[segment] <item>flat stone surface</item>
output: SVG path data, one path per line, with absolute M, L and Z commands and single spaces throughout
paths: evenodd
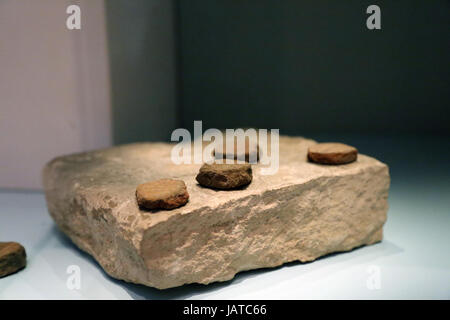
M 26 253 L 24 247 L 20 244 L 16 242 L 0 242 L 0 278 L 9 275 L 18 271 L 26 266 Z
M 308 152 L 308 159 L 313 162 L 323 164 L 346 164 L 357 160 L 357 149 L 351 146 L 345 144 L 339 143 L 319 143 L 309 147 Z
M 161 143 L 144 143 L 127 145 L 91 152 L 56 158 L 44 168 L 44 183 L 48 209 L 59 228 L 69 236 L 76 245 L 93 256 L 108 273 L 115 278 L 159 288 L 168 288 L 190 283 L 208 283 L 232 279 L 238 271 L 277 266 L 292 261 L 311 261 L 329 253 L 349 250 L 362 245 L 375 243 L 382 239 L 382 229 L 387 217 L 389 181 L 388 167 L 375 159 L 361 154 L 354 163 L 337 166 L 323 166 L 307 161 L 307 150 L 315 141 L 297 137 L 280 137 L 280 167 L 277 175 L 265 176 L 260 174 L 261 164 L 253 165 L 253 182 L 241 190 L 215 190 L 201 187 L 195 179 L 201 164 L 176 165 L 171 162 L 170 156 L 173 145 Z M 190 198 L 186 205 L 170 211 L 163 210 L 153 215 L 139 208 L 135 195 L 136 185 L 163 178 L 181 179 L 186 182 Z
M 204 164 L 200 169 L 198 174 L 195 179 L 203 186 L 220 189 L 233 189 L 241 187 L 249 184 L 252 180 L 252 170 L 250 164 Z
M 153 181 L 138 185 L 136 189 L 136 198 L 139 206 L 149 209 L 173 209 L 181 206 L 187 203 L 189 198 L 185 183 L 181 180 L 169 179 L 162 179 Z

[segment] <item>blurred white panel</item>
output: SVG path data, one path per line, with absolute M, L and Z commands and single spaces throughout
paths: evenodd
M 25 0 L 1 0 L 0 8 L 0 188 L 41 188 L 41 169 L 47 161 L 58 155 L 107 146 L 111 144 L 111 117 L 109 91 L 109 78 L 104 4 L 103 0 L 66 1 L 52 0 L 29 1 Z M 81 30 L 68 30 L 66 26 L 67 13 L 66 8 L 71 4 L 78 4 L 81 9 Z

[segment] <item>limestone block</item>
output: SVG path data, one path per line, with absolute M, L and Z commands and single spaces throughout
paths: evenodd
M 80 248 L 93 256 L 111 277 L 159 288 L 168 288 L 190 283 L 208 283 L 232 279 L 240 271 L 277 266 L 293 261 L 310 261 L 330 253 L 350 250 L 361 245 L 368 245 L 382 240 L 382 229 L 387 217 L 390 178 L 387 166 L 373 158 L 360 154 L 354 163 L 334 166 L 311 163 L 307 159 L 307 150 L 315 141 L 298 137 L 280 137 L 280 168 L 276 175 L 260 175 L 260 165 L 252 165 L 253 177 L 252 183 L 240 190 L 215 190 L 200 186 L 195 179 L 201 164 L 176 165 L 171 162 L 170 156 L 172 145 L 163 143 L 142 143 L 126 145 L 91 152 L 59 157 L 47 164 L 44 170 L 44 185 L 49 212 L 59 227 Z M 173 210 L 147 211 L 139 208 L 135 195 L 138 184 L 164 178 L 184 180 L 190 196 L 188 204 Z

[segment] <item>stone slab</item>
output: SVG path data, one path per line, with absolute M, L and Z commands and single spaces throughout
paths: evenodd
M 277 266 L 293 261 L 308 262 L 330 253 L 345 251 L 382 240 L 382 229 L 387 217 L 388 204 L 387 200 L 390 181 L 388 166 L 375 159 L 361 154 L 354 163 L 336 166 L 315 164 L 307 161 L 307 150 L 315 141 L 298 137 L 280 137 L 280 168 L 276 175 L 260 175 L 260 165 L 253 165 L 253 182 L 241 190 L 220 191 L 202 187 L 195 180 L 200 164 L 174 165 L 169 157 L 173 145 L 162 143 L 138 143 L 55 158 L 45 166 L 43 176 L 48 209 L 59 228 L 80 248 L 93 256 L 111 277 L 162 289 L 190 283 L 208 283 L 232 279 L 240 271 Z M 164 178 L 183 179 L 191 196 L 185 206 L 169 211 L 146 211 L 139 208 L 135 196 L 136 186 L 145 182 Z

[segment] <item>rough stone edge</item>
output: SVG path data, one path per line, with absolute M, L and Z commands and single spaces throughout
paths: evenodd
M 120 228 L 115 231 L 122 235 L 122 238 L 109 239 L 109 245 L 112 246 L 108 253 L 100 251 L 97 252 L 91 244 L 85 241 L 86 237 L 78 234 L 69 227 L 71 221 L 64 221 L 72 215 L 59 214 L 68 208 L 55 208 L 53 203 L 49 203 L 48 190 L 46 187 L 46 196 L 50 214 L 53 218 L 60 229 L 82 250 L 94 257 L 94 258 L 110 276 L 128 282 L 148 285 L 156 288 L 163 289 L 182 285 L 190 282 L 184 282 L 173 285 L 161 285 L 151 280 L 149 276 L 152 271 L 147 269 L 143 258 L 140 254 L 141 248 L 134 243 L 132 243 L 130 238 L 126 236 L 126 231 Z M 302 259 L 293 259 L 272 265 L 263 265 L 259 267 L 243 268 L 238 270 L 233 274 L 216 280 L 199 282 L 205 284 L 217 281 L 226 281 L 231 279 L 239 272 L 258 268 L 275 267 L 293 261 L 299 261 L 303 262 L 312 261 L 320 257 L 333 252 L 339 252 L 348 251 L 360 246 L 372 244 L 382 240 L 382 228 L 386 220 L 386 218 L 382 225 L 370 235 L 364 243 L 360 243 L 341 250 L 325 252 L 313 257 Z M 87 216 L 91 214 L 91 219 L 95 219 L 96 215 L 92 215 L 97 209 L 88 206 L 86 198 L 82 195 L 78 194 L 73 200 L 72 209 L 82 215 Z M 110 212 L 105 211 L 101 215 L 99 228 L 86 220 L 84 230 L 92 230 L 96 232 L 85 232 L 88 239 L 94 234 L 98 234 L 98 230 L 104 230 L 108 226 L 107 219 L 115 219 Z M 118 260 L 128 260 L 128 264 L 134 264 L 138 267 L 135 271 L 118 267 L 115 265 L 108 265 L 107 260 L 111 260 L 111 258 Z M 377 161 L 376 166 L 381 165 L 386 171 L 388 182 L 386 189 L 386 209 L 384 213 L 386 216 L 388 207 L 387 200 L 387 194 L 389 190 L 390 177 L 388 167 L 383 163 Z M 60 158 L 60 156 L 46 165 L 44 169 L 44 177 L 48 177 L 52 170 L 52 162 Z M 319 179 L 333 177 L 321 176 L 317 178 L 310 180 L 303 184 L 310 184 Z M 167 221 L 186 215 L 178 214 L 163 222 L 169 222 Z M 293 185 L 281 187 L 273 190 L 279 190 L 302 184 L 295 184 Z M 256 195 L 250 195 L 246 197 L 238 199 L 238 202 L 248 198 L 254 197 Z M 195 211 L 209 210 L 209 207 L 202 207 Z M 142 237 L 147 230 L 137 230 L 137 232 L 142 232 Z M 58 203 L 65 203 L 65 199 L 59 199 Z M 104 232 L 104 238 L 108 238 L 108 234 Z M 119 246 L 128 250 L 118 250 Z M 338 176 L 344 178 L 347 174 Z M 110 258 L 105 259 L 107 253 Z M 46 186 L 46 182 L 44 178 L 44 186 Z M 114 227 L 120 227 L 118 224 Z M 129 254 L 124 256 L 125 252 Z
M 359 247 L 376 243 L 382 241 L 383 235 L 383 227 L 387 219 L 388 204 L 387 200 L 390 182 L 389 170 L 386 164 L 378 162 L 381 166 L 377 165 L 362 169 L 356 173 L 334 176 L 321 176 L 315 179 L 310 180 L 305 183 L 286 186 L 268 190 L 264 192 L 266 194 L 282 192 L 288 189 L 304 188 L 310 190 L 309 185 L 317 183 L 319 181 L 326 186 L 330 180 L 337 180 L 351 176 L 357 177 L 361 175 L 362 171 L 368 175 L 374 174 L 376 172 L 385 175 L 387 184 L 385 188 L 381 187 L 380 190 L 384 189 L 385 196 L 381 199 L 377 198 L 374 203 L 378 202 L 380 206 L 379 212 L 382 216 L 382 222 L 362 239 L 353 243 L 345 243 L 342 247 L 320 251 L 315 254 L 308 254 L 302 253 L 301 255 L 273 263 L 256 266 L 242 267 L 221 276 L 213 275 L 208 279 L 200 281 L 192 281 L 186 282 L 180 279 L 173 279 L 176 285 L 170 284 L 170 279 L 164 274 L 154 274 L 149 270 L 152 275 L 149 279 L 155 276 L 165 280 L 165 285 L 153 283 L 151 280 L 149 285 L 162 289 L 183 285 L 183 284 L 196 283 L 208 284 L 214 282 L 218 282 L 227 281 L 233 278 L 238 273 L 244 271 L 281 266 L 287 263 L 296 261 L 303 262 L 308 262 L 313 261 L 320 257 L 333 253 L 344 252 L 352 250 Z M 192 217 L 202 212 L 205 208 L 200 208 L 186 215 L 177 215 L 172 217 L 149 229 L 148 232 L 154 233 L 157 228 L 165 229 L 175 225 L 181 225 L 175 220 Z M 230 205 L 236 208 L 248 205 L 249 201 L 254 200 L 259 197 L 258 195 L 253 194 L 230 202 L 234 202 Z M 220 213 L 226 210 L 230 203 L 225 203 L 214 209 L 217 210 L 211 214 L 217 217 L 221 217 Z M 196 216 L 195 221 L 202 222 Z M 145 253 L 141 252 L 141 256 L 145 257 Z M 374 169 L 372 173 L 366 171 Z M 211 219 L 207 218 L 206 221 L 211 222 Z M 258 202 L 261 198 L 257 201 L 253 201 L 253 204 Z M 207 208 L 207 211 L 212 208 Z

